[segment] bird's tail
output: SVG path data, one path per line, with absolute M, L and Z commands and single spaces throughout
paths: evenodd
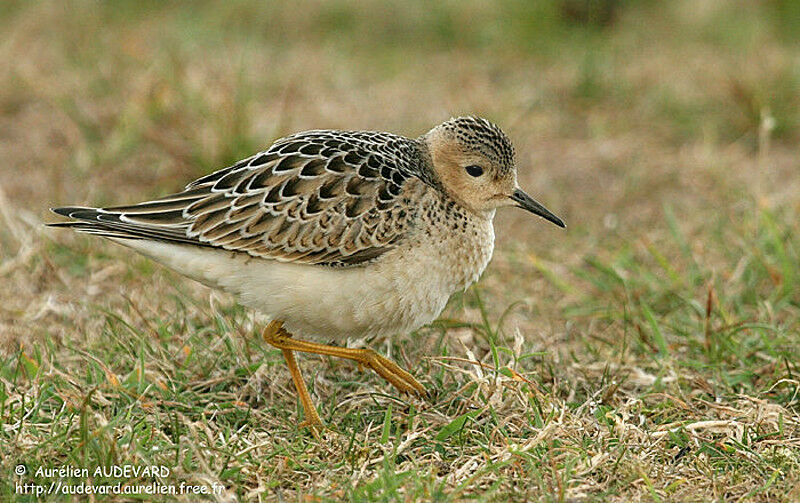
M 134 207 L 104 208 L 78 207 L 60 207 L 51 209 L 54 213 L 73 219 L 67 222 L 47 223 L 48 226 L 55 227 L 70 228 L 77 231 L 112 239 L 143 239 L 182 243 L 201 244 L 196 240 L 186 235 L 189 222 L 180 220 L 176 221 L 174 211 L 160 211 L 136 212 Z

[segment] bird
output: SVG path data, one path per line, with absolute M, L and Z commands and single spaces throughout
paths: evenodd
M 70 206 L 50 209 L 71 220 L 47 224 L 102 237 L 127 247 L 205 285 L 231 293 L 242 304 L 266 315 L 271 320 L 262 331 L 263 340 L 282 351 L 305 415 L 298 428 L 323 426 L 294 356 L 297 351 L 344 358 L 371 369 L 403 393 L 425 395 L 425 388 L 406 370 L 370 348 L 346 348 L 313 341 L 325 337 L 338 343 L 349 338 L 390 337 L 414 331 L 439 317 L 452 293 L 463 291 L 478 279 L 491 260 L 495 239 L 493 219 L 498 208 L 517 206 L 562 228 L 566 223 L 518 187 L 515 150 L 510 139 L 496 124 L 475 115 L 448 119 L 415 139 L 387 132 L 347 130 L 308 130 L 277 139 L 267 149 L 189 183 L 182 191 L 142 203 L 98 208 Z

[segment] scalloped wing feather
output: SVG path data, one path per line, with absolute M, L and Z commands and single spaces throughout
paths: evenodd
M 309 131 L 278 140 L 267 150 L 189 183 L 183 192 L 140 204 L 97 209 L 83 208 L 64 208 L 57 212 L 80 220 L 71 224 L 75 229 L 111 237 L 148 238 L 214 247 L 280 261 L 345 266 L 357 265 L 374 259 L 396 246 L 412 225 L 413 201 L 426 188 L 420 180 L 408 181 L 419 169 L 419 150 L 413 140 L 385 133 L 369 132 Z

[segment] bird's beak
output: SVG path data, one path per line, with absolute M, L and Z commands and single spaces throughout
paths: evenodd
M 515 189 L 513 193 L 510 197 L 517 205 L 517 207 L 524 209 L 549 221 L 560 227 L 565 228 L 566 226 L 564 222 L 542 205 L 529 196 L 529 195 L 520 189 Z

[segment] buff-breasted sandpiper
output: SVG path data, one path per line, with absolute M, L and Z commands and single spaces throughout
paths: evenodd
M 139 204 L 103 208 L 63 207 L 52 210 L 73 220 L 52 225 L 101 236 L 124 245 L 202 283 L 234 294 L 241 303 L 266 314 L 273 320 L 263 331 L 264 340 L 283 352 L 304 409 L 304 426 L 321 424 L 294 357 L 296 351 L 347 358 L 372 369 L 402 392 L 423 393 L 422 384 L 395 363 L 369 349 L 352 349 L 305 341 L 292 336 L 337 338 L 405 334 L 435 320 L 453 292 L 463 290 L 476 281 L 491 259 L 494 245 L 493 217 L 497 208 L 516 205 L 563 227 L 563 221 L 518 188 L 514 149 L 508 137 L 493 123 L 478 117 L 459 117 L 440 124 L 416 140 L 384 132 L 320 130 L 301 132 L 275 141 L 268 149 L 190 183 L 182 192 Z

